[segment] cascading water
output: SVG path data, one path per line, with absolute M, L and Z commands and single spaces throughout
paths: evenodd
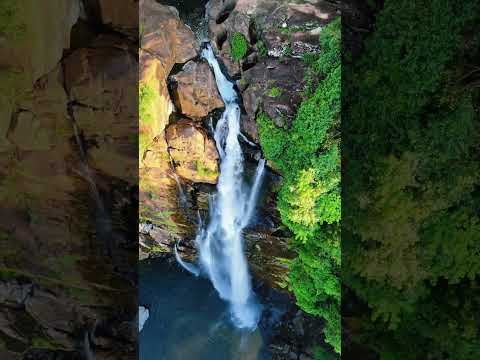
M 243 180 L 244 166 L 244 160 L 242 150 L 239 142 L 240 132 L 240 108 L 238 104 L 238 97 L 233 85 L 222 72 L 210 45 L 202 51 L 202 57 L 207 60 L 214 72 L 218 89 L 225 104 L 225 110 L 216 126 L 214 136 L 221 160 L 220 173 L 217 186 L 217 193 L 210 201 L 210 221 L 207 227 L 201 225 L 197 235 L 196 242 L 199 249 L 199 258 L 202 271 L 206 273 L 222 299 L 230 303 L 233 322 L 238 328 L 255 329 L 260 316 L 260 306 L 256 301 L 251 286 L 251 282 L 246 259 L 243 250 L 243 239 L 242 232 L 249 222 L 253 214 L 259 191 L 264 171 L 264 160 L 259 161 L 252 189 L 248 188 Z

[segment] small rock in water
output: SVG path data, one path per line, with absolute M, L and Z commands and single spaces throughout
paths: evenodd
M 146 308 L 142 306 L 139 306 L 139 310 L 138 314 L 139 320 L 139 332 L 142 331 L 143 327 L 145 323 L 149 317 L 149 310 Z

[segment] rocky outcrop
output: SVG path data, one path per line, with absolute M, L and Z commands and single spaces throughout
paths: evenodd
M 169 244 L 174 244 L 183 238 L 190 237 L 195 233 L 196 206 L 186 210 L 181 206 L 182 200 L 178 189 L 179 185 L 184 189 L 187 199 L 194 190 L 188 179 L 204 181 L 213 181 L 212 172 L 194 173 L 197 162 L 188 161 L 185 156 L 178 158 L 180 164 L 177 168 L 186 179 L 181 178 L 174 172 L 173 159 L 169 153 L 165 130 L 169 124 L 170 116 L 175 109 L 167 87 L 167 80 L 175 65 L 186 63 L 198 55 L 198 47 L 194 34 L 179 18 L 179 14 L 175 8 L 163 5 L 153 0 L 141 0 L 140 5 L 141 38 L 140 61 L 140 137 L 139 141 L 140 155 L 140 186 L 139 201 L 140 223 L 153 231 L 152 236 L 140 230 L 139 257 L 159 256 L 165 252 Z M 215 169 L 216 164 L 207 161 L 207 165 L 203 164 L 204 158 L 208 160 L 203 147 L 197 149 L 198 164 L 203 165 L 203 169 Z M 205 132 L 200 132 L 191 138 L 203 144 L 206 138 Z M 182 152 L 174 152 L 176 156 Z
M 288 128 L 302 99 L 304 81 L 305 65 L 300 59 L 304 53 L 319 51 L 319 35 L 325 25 L 339 15 L 338 5 L 323 0 L 299 1 L 293 2 L 286 0 L 248 0 L 232 1 L 212 0 L 207 8 L 209 33 L 214 46 L 231 77 L 238 79 L 237 84 L 241 91 L 246 114 L 242 118 L 242 131 L 253 141 L 258 143 L 258 131 L 256 125 L 256 117 L 259 112 L 264 112 L 275 121 L 277 126 Z M 248 50 L 246 56 L 239 61 L 232 61 L 230 41 L 234 33 L 241 33 L 248 42 Z
M 181 114 L 194 119 L 200 119 L 205 117 L 213 110 L 224 107 L 224 105 L 217 88 L 215 78 L 208 64 L 205 62 L 188 61 L 184 66 L 181 72 L 171 77 L 173 93 L 175 104 L 178 110 Z
M 140 86 L 152 93 L 152 98 L 147 105 L 148 114 L 152 119 L 142 118 L 144 114 L 140 113 L 140 138 L 142 152 L 139 156 L 143 159 L 146 151 L 153 151 L 147 147 L 153 143 L 153 139 L 157 137 L 155 148 L 164 151 L 167 145 L 162 140 L 162 134 L 168 123 L 169 116 L 173 109 L 169 95 L 166 81 L 173 67 L 177 63 L 182 64 L 197 56 L 197 46 L 193 32 L 181 22 L 175 8 L 162 5 L 154 0 L 141 0 L 140 5 L 141 38 L 140 43 Z M 140 94 L 140 106 L 142 110 L 144 98 Z M 148 163 L 143 165 L 150 167 Z
M 304 89 L 304 76 L 305 66 L 303 62 L 297 59 L 289 58 L 282 62 L 272 58 L 267 58 L 257 64 L 252 68 L 244 72 L 242 78 L 246 89 L 243 92 L 243 100 L 244 106 L 249 118 L 254 120 L 258 112 L 262 111 L 275 121 L 276 125 L 280 127 L 288 127 L 291 123 L 297 108 L 302 99 L 302 92 Z
M 183 119 L 168 126 L 166 130 L 166 138 L 169 148 L 170 155 L 173 160 L 175 168 L 175 172 L 180 176 L 191 181 L 209 183 L 215 184 L 219 175 L 218 162 L 219 157 L 214 140 L 210 138 L 205 130 L 196 123 L 187 119 Z
M 169 73 L 175 63 L 184 63 L 196 56 L 198 47 L 192 30 L 180 21 L 178 11 L 173 7 L 161 5 L 154 0 L 140 0 L 140 20 L 142 25 L 141 32 L 141 48 L 161 60 L 167 74 Z

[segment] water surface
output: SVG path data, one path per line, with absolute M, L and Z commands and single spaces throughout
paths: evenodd
M 165 261 L 158 260 L 147 263 L 142 263 L 140 267 L 140 304 L 149 307 L 150 315 L 140 334 L 140 360 L 267 360 L 271 358 L 267 350 L 260 329 L 253 332 L 239 330 L 231 322 L 228 304 L 220 299 L 217 293 L 208 280 L 194 277 L 174 264 L 170 265 Z

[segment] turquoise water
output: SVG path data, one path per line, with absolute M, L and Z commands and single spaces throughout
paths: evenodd
M 140 335 L 140 348 L 139 352 L 141 360 L 267 360 L 271 358 L 265 345 L 264 330 L 257 329 L 253 332 L 240 331 L 232 325 L 227 304 L 219 298 L 217 293 L 207 279 L 197 278 L 181 269 L 175 264 L 171 265 L 164 261 L 154 261 L 141 264 L 140 273 L 140 285 L 139 304 L 149 307 L 150 315 Z

